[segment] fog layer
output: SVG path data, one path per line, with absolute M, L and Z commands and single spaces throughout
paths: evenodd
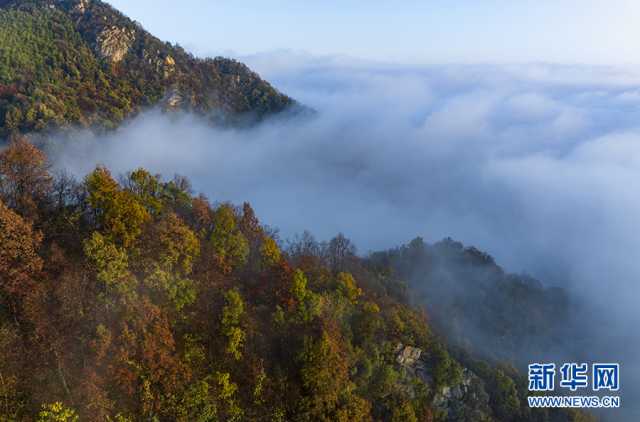
M 594 349 L 593 360 L 624 361 L 622 379 L 637 378 L 636 351 L 640 318 L 637 281 L 640 274 L 640 72 L 608 68 L 535 66 L 501 67 L 491 66 L 399 67 L 283 53 L 245 58 L 251 65 L 285 92 L 318 112 L 312 117 L 273 120 L 247 130 L 215 130 L 194 116 L 169 116 L 157 111 L 148 112 L 104 139 L 85 132 L 74 133 L 69 139 L 58 139 L 50 147 L 56 164 L 81 177 L 101 162 L 119 173 L 141 166 L 168 176 L 177 173 L 190 177 L 195 188 L 214 201 L 251 202 L 263 222 L 279 228 L 284 239 L 306 229 L 323 239 L 342 231 L 364 251 L 391 247 L 420 235 L 431 242 L 447 235 L 489 252 L 509 271 L 530 273 L 546 283 L 565 286 L 600 310 L 592 322 L 600 328 L 595 336 L 606 332 L 608 348 Z

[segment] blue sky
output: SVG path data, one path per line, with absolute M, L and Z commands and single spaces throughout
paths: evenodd
M 609 65 L 640 64 L 640 49 L 637 44 L 640 34 L 637 23 L 640 19 L 640 2 L 629 0 L 598 1 L 594 0 L 484 0 L 384 1 L 378 0 L 324 1 L 264 0 L 228 1 L 184 0 L 180 2 L 165 0 L 110 0 L 112 4 L 143 24 L 149 30 L 163 39 L 179 43 L 199 55 L 246 55 L 269 51 L 287 49 L 319 55 L 342 54 L 360 58 L 403 63 L 505 63 L 542 62 Z

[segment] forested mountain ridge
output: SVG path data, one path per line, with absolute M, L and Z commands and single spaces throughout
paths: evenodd
M 224 58 L 198 59 L 179 47 L 161 41 L 146 31 L 138 24 L 100 0 L 0 0 L 0 136 L 4 137 L 13 132 L 29 132 L 69 126 L 89 126 L 112 128 L 144 108 L 158 105 L 168 109 L 176 109 L 199 113 L 218 123 L 237 123 L 259 119 L 295 106 L 295 102 L 278 91 L 240 62 Z
M 341 235 L 323 244 L 306 235 L 283 248 L 274 232 L 260 223 L 249 204 L 238 207 L 225 203 L 214 206 L 203 196 L 194 196 L 185 178 L 166 181 L 141 168 L 122 176 L 119 181 L 104 167 L 98 167 L 81 182 L 49 172 L 46 156 L 24 138 L 15 138 L 0 154 L 0 421 L 390 421 L 512 421 L 563 422 L 592 420 L 587 414 L 572 410 L 530 409 L 526 403 L 527 382 L 509 365 L 467 357 L 457 360 L 431 326 L 425 313 L 407 304 L 405 285 L 397 275 L 399 266 L 386 264 L 383 259 L 358 257 L 351 242 Z
M 507 273 L 487 254 L 473 247 L 467 247 L 451 239 L 446 239 L 431 245 L 417 237 L 408 244 L 391 250 L 373 253 L 369 258 L 371 265 L 392 269 L 397 277 L 408 282 L 413 302 L 427 305 L 433 322 L 440 332 L 445 333 L 450 343 L 494 361 L 506 360 L 525 368 L 527 364 L 543 356 L 557 358 L 578 353 L 583 345 L 574 344 L 582 309 L 572 301 L 567 291 L 561 288 L 544 286 L 541 282 L 527 275 Z

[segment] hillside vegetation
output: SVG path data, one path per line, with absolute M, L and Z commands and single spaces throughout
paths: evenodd
M 427 244 L 419 237 L 408 244 L 398 248 L 372 254 L 369 258 L 369 264 L 381 269 L 390 268 L 397 277 L 407 281 L 414 303 L 425 303 L 429 308 L 433 323 L 447 338 L 450 343 L 492 360 L 505 360 L 516 363 L 521 369 L 542 356 L 556 358 L 582 355 L 584 346 L 575 343 L 582 326 L 578 321 L 584 310 L 572 301 L 565 290 L 557 287 L 546 287 L 539 281 L 526 275 L 507 273 L 487 254 L 473 247 L 468 247 L 451 239 L 445 239 L 432 245 Z
M 118 179 L 105 168 L 99 166 L 81 182 L 49 173 L 45 155 L 21 137 L 0 152 L 0 420 L 41 421 L 566 421 L 590 421 L 583 413 L 528 409 L 526 383 L 510 365 L 468 357 L 458 361 L 432 329 L 424 312 L 407 304 L 405 286 L 392 267 L 374 259 L 357 257 L 353 244 L 341 235 L 324 244 L 305 236 L 283 248 L 273 231 L 260 224 L 249 204 L 238 207 L 225 203 L 214 205 L 203 196 L 192 196 L 188 181 L 179 177 L 167 181 L 140 168 Z

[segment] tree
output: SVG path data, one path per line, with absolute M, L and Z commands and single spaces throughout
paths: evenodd
M 143 168 L 138 168 L 138 169 L 128 174 L 125 185 L 129 191 L 136 195 L 141 204 L 146 208 L 149 213 L 153 214 L 157 214 L 163 209 L 162 197 L 163 191 L 163 187 L 158 175 L 153 175 Z
M 15 318 L 17 318 L 24 298 L 33 293 L 36 287 L 35 280 L 42 270 L 43 262 L 38 252 L 42 239 L 42 234 L 33 231 L 31 224 L 26 222 L 18 215 L 6 207 L 0 200 L 0 302 L 6 298 Z
M 45 200 L 52 187 L 52 178 L 48 172 L 49 166 L 45 154 L 29 142 L 25 137 L 19 136 L 11 140 L 9 146 L 0 153 L 0 198 L 8 207 L 13 209 L 27 219 L 35 219 L 38 213 L 38 204 Z
M 38 416 L 38 422 L 75 422 L 79 420 L 78 416 L 74 410 L 65 406 L 62 402 L 56 402 L 55 403 L 43 405 L 43 409 Z
M 242 349 L 246 336 L 246 332 L 242 329 L 241 320 L 244 313 L 244 302 L 239 292 L 236 289 L 228 291 L 225 295 L 225 300 L 226 304 L 223 308 L 221 321 L 222 333 L 226 336 L 227 340 L 226 352 L 230 354 L 235 360 L 239 360 L 242 356 Z
M 267 268 L 277 265 L 281 259 L 281 252 L 275 240 L 269 236 L 265 236 L 263 239 L 262 244 L 260 248 L 260 252 L 262 259 L 262 265 Z
M 240 229 L 244 234 L 250 241 L 257 241 L 261 238 L 263 234 L 263 230 L 257 218 L 253 209 L 249 203 L 245 202 L 243 205 L 243 209 L 242 216 L 240 220 L 239 225 Z
M 174 213 L 168 213 L 160 218 L 145 234 L 145 245 L 151 245 L 141 252 L 142 258 L 138 260 L 143 274 L 145 284 L 161 293 L 171 303 L 176 311 L 181 311 L 185 306 L 194 302 L 196 298 L 196 288 L 191 277 L 194 262 L 200 254 L 200 241 L 193 231 Z
M 373 343 L 378 332 L 382 329 L 384 325 L 382 317 L 380 315 L 380 308 L 375 302 L 363 302 L 360 306 L 358 311 L 355 316 L 353 323 L 354 341 L 359 345 L 363 345 Z
M 305 230 L 301 235 L 296 235 L 293 241 L 288 244 L 287 253 L 296 261 L 305 257 L 318 257 L 321 255 L 320 246 L 312 234 Z
M 299 406 L 299 414 L 300 420 L 311 421 L 360 421 L 369 419 L 369 408 L 367 403 L 354 393 L 354 388 L 349 378 L 347 361 L 338 345 L 338 339 L 331 337 L 328 332 L 323 330 L 317 338 L 306 336 L 303 347 L 297 358 L 301 366 L 300 372 L 304 394 Z
M 491 385 L 492 393 L 490 403 L 498 419 L 502 421 L 514 421 L 518 419 L 520 404 L 516 387 L 515 382 L 500 369 L 496 369 Z
M 418 419 L 411 403 L 407 401 L 404 401 L 398 406 L 394 408 L 393 413 L 391 418 L 391 422 L 418 422 Z
M 211 231 L 213 227 L 213 212 L 206 197 L 202 195 L 193 198 L 191 207 L 192 211 L 192 225 L 197 233 L 203 237 Z
M 122 189 L 112 177 L 109 171 L 103 167 L 99 167 L 86 177 L 85 182 L 88 193 L 88 201 L 94 212 L 98 228 L 110 239 L 126 248 L 132 245 L 136 238 L 141 234 L 143 225 L 150 220 L 149 211 L 141 204 L 133 193 Z
M 214 377 L 214 382 L 217 401 L 223 406 L 220 406 L 220 420 L 235 422 L 241 420 L 244 412 L 242 410 L 239 406 L 235 398 L 238 388 L 236 384 L 232 382 L 230 374 L 225 372 L 217 372 Z
M 141 420 L 151 420 L 157 419 L 171 420 L 175 410 L 173 404 L 177 396 L 185 390 L 190 372 L 177 353 L 174 332 L 168 316 L 161 308 L 151 302 L 146 296 L 132 304 L 131 312 L 118 323 L 119 333 L 115 336 L 111 350 L 109 372 L 114 381 L 113 386 L 120 387 L 119 403 L 128 404 L 138 412 Z
M 293 299 L 293 319 L 297 322 L 302 323 L 306 323 L 310 322 L 321 313 L 322 301 L 319 295 L 308 289 L 307 285 L 308 281 L 306 276 L 301 270 L 297 269 L 293 274 L 290 290 L 290 293 Z
M 338 291 L 353 304 L 357 304 L 358 299 L 363 293 L 362 289 L 358 287 L 354 278 L 350 273 L 340 272 L 337 277 L 337 281 Z
M 2 318 L 0 318 L 0 421 L 7 421 L 22 420 L 21 416 L 27 408 L 27 397 L 21 389 L 25 387 L 20 382 L 24 374 L 21 367 L 24 350 L 21 344 L 20 337 L 20 332 L 17 327 L 6 324 L 2 325 Z
M 191 274 L 194 261 L 200 256 L 200 241 L 192 230 L 174 213 L 169 213 L 156 223 L 152 233 L 156 248 L 151 249 L 157 261 L 161 263 L 167 269 L 178 273 L 183 276 L 187 276 Z
M 354 257 L 356 253 L 356 249 L 352 242 L 341 233 L 340 233 L 331 240 L 324 251 L 329 267 L 335 271 L 343 270 L 344 266 L 348 259 Z
M 113 242 L 98 232 L 93 232 L 92 236 L 84 241 L 84 251 L 85 255 L 94 266 L 97 274 L 97 280 L 102 283 L 108 288 L 127 296 L 132 296 L 137 282 L 129 270 L 128 256 L 123 248 L 119 247 Z
M 435 385 L 439 388 L 447 386 L 454 386 L 460 383 L 462 379 L 462 369 L 458 363 L 453 359 L 451 357 L 445 348 L 439 343 L 435 343 L 431 351 L 431 355 L 430 359 L 433 366 L 433 374 Z
M 247 239 L 239 229 L 233 208 L 229 205 L 225 204 L 220 206 L 214 213 L 213 221 L 214 227 L 210 237 L 210 241 L 214 252 L 223 270 L 228 271 L 244 264 L 248 258 L 249 252 L 249 245 Z

